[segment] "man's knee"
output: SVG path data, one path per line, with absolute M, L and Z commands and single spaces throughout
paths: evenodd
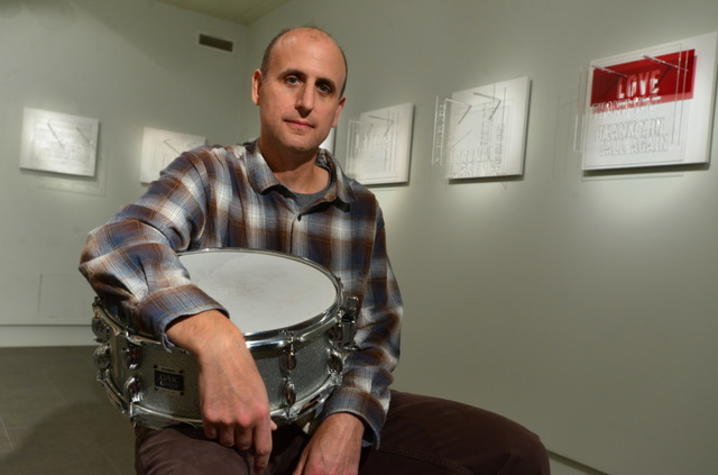
M 419 449 L 448 463 L 464 467 L 473 473 L 494 473 L 524 475 L 543 475 L 549 473 L 548 457 L 545 449 L 538 436 L 521 425 L 498 414 L 458 402 L 411 394 L 394 392 L 385 433 L 388 446 L 408 446 L 410 450 Z
M 505 474 L 526 475 L 548 475 L 550 472 L 547 452 L 544 446 L 538 437 L 522 427 L 522 434 L 514 437 L 506 448 L 504 465 L 499 473 Z
M 246 458 L 234 449 L 224 447 L 214 441 L 206 439 L 200 430 L 182 427 L 172 427 L 159 430 L 154 430 L 139 426 L 135 430 L 136 441 L 135 446 L 135 464 L 136 472 L 141 475 L 158 475 L 167 474 L 200 475 L 221 473 L 244 474 L 250 474 Z

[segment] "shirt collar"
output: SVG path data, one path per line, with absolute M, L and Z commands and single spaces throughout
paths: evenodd
M 274 175 L 266 162 L 259 149 L 256 140 L 245 144 L 248 179 L 255 192 L 262 194 L 274 187 L 280 187 L 287 189 Z M 350 204 L 354 199 L 354 194 L 341 168 L 332 155 L 324 149 L 319 149 L 315 165 L 324 168 L 329 172 L 331 179 L 331 183 L 324 197 L 325 200 L 331 202 L 338 200 L 346 204 Z

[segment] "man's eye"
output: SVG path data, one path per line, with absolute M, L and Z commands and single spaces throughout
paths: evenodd
M 329 85 L 325 84 L 320 84 L 317 86 L 320 91 L 325 94 L 329 94 L 332 92 L 332 88 Z
M 285 78 L 285 82 L 289 84 L 298 84 L 300 79 L 295 76 L 289 76 Z

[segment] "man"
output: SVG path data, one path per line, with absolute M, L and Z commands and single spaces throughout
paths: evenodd
M 454 403 L 388 391 L 398 357 L 401 298 L 386 254 L 383 217 L 375 198 L 366 188 L 347 178 L 329 154 L 318 148 L 343 111 L 347 67 L 343 52 L 328 34 L 316 28 L 298 28 L 280 33 L 268 46 L 261 68 L 252 76 L 252 98 L 260 113 L 260 135 L 258 141 L 242 146 L 205 148 L 182 154 L 138 202 L 125 208 L 113 220 L 90 234 L 80 268 L 111 311 L 129 315 L 140 329 L 153 332 L 167 345 L 177 344 L 197 355 L 203 431 L 174 427 L 157 431 L 141 427 L 136 428 L 136 468 L 141 473 L 260 473 L 268 467 L 274 473 L 420 473 L 469 473 L 481 464 L 496 472 L 514 467 L 517 473 L 547 473 L 546 455 L 538 439 L 526 430 L 498 416 Z M 292 425 L 276 428 L 270 417 L 266 390 L 239 328 L 227 320 L 224 308 L 189 282 L 174 252 L 204 247 L 248 247 L 288 252 L 314 260 L 341 278 L 345 291 L 361 300 L 355 351 L 347 358 L 343 382 L 324 406 L 317 429 L 309 436 Z

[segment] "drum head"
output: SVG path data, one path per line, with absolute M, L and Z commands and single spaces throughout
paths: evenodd
M 334 279 L 329 273 L 298 258 L 268 251 L 218 249 L 198 251 L 180 255 L 179 259 L 189 273 L 192 282 L 222 305 L 229 311 L 231 320 L 247 335 L 291 327 L 323 314 L 338 301 L 338 290 Z

